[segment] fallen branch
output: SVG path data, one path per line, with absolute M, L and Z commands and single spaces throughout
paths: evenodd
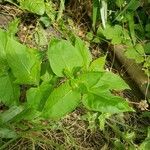
M 150 98 L 150 89 L 148 89 L 149 83 L 150 85 L 148 78 L 148 77 L 144 72 L 141 65 L 136 63 L 134 60 L 130 59 L 127 58 L 124 54 L 125 50 L 124 46 L 119 45 L 115 45 L 113 49 L 113 50 L 115 54 L 115 55 L 128 74 L 132 79 L 138 86 L 138 87 L 142 93 L 145 97 L 146 98 Z

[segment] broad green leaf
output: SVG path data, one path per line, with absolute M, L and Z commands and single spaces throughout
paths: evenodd
M 20 5 L 22 8 L 27 10 L 33 13 L 35 13 L 39 15 L 43 15 L 45 11 L 45 5 L 44 0 L 20 0 Z
M 76 37 L 75 44 L 75 48 L 77 48 L 81 55 L 83 59 L 83 64 L 87 69 L 89 67 L 91 60 L 92 62 L 92 57 L 90 52 L 88 48 L 84 42 L 78 37 Z
M 63 75 L 64 70 L 66 70 L 71 73 L 72 73 L 72 69 L 76 67 L 81 67 L 83 65 L 83 61 L 82 57 L 77 49 L 68 41 L 64 40 L 60 40 L 54 39 L 49 43 L 48 54 L 48 58 L 50 62 L 51 67 L 53 71 L 56 75 L 61 77 L 65 75 Z
M 105 62 L 106 60 L 106 56 L 98 58 L 92 62 L 89 69 L 92 71 L 104 71 Z
M 16 116 L 23 111 L 24 108 L 21 106 L 13 106 L 9 108 L 10 109 L 0 114 L 0 119 L 1 123 L 6 123 L 10 121 Z
M 98 87 L 100 86 L 107 85 L 111 91 L 113 89 L 116 90 L 120 90 L 129 89 L 129 87 L 125 82 L 120 76 L 115 74 L 111 72 L 105 72 L 103 75 L 94 87 Z
M 111 39 L 113 40 L 111 41 L 113 45 L 114 44 L 120 44 L 122 40 L 121 35 L 122 37 L 122 27 L 118 25 L 115 25 L 113 28 L 113 32 L 111 33 L 112 37 Z M 107 31 L 106 30 L 106 32 L 107 32 Z
M 143 44 L 136 44 L 135 47 L 136 50 L 139 54 L 144 56 L 145 52 L 144 54 L 144 49 L 142 45 Z
M 16 132 L 7 128 L 0 128 L 0 138 L 6 138 L 4 139 L 11 138 L 16 138 L 17 136 Z
M 128 89 L 129 87 L 124 81 L 122 78 L 115 74 L 111 72 L 88 72 L 90 73 L 85 73 L 79 76 L 78 78 L 79 82 L 84 83 L 89 89 L 91 88 L 95 88 L 100 87 L 105 88 L 101 90 L 105 91 L 103 90 L 105 89 L 109 89 L 110 90 L 114 89 L 115 90 L 119 90 Z
M 68 113 L 69 113 L 75 109 L 79 103 L 81 98 L 80 94 L 77 90 L 73 89 L 72 88 L 69 84 L 69 82 L 67 82 L 61 85 L 52 92 L 47 101 L 44 108 L 43 112 L 43 116 L 47 118 L 56 119 L 58 119 L 64 116 Z
M 84 94 L 83 97 L 83 103 L 88 109 L 101 112 L 112 113 L 116 113 L 128 111 L 132 111 L 132 110 L 128 105 L 128 104 L 123 98 L 112 95 L 109 90 L 115 89 L 116 90 L 122 90 L 130 87 L 118 76 L 110 72 L 90 72 L 80 75 L 78 78 L 79 82 L 79 86 L 81 82 L 83 84 L 88 88 L 88 91 L 86 92 L 81 92 Z
M 95 94 L 87 93 L 89 94 L 84 94 L 83 97 L 82 101 L 84 105 L 84 106 L 90 110 L 96 111 L 104 113 L 111 113 L 111 114 L 124 112 L 129 111 L 133 111 L 133 109 L 128 106 L 128 104 L 124 99 L 120 97 L 114 96 L 108 91 L 109 92 L 103 92 L 100 94 L 99 95 Z
M 19 99 L 20 92 L 19 85 L 18 85 L 14 83 L 14 78 L 11 73 L 7 73 L 9 74 L 5 74 L 1 76 L 0 77 L 0 102 L 2 102 L 7 105 L 9 106 L 15 104 L 17 104 Z
M 50 94 L 52 89 L 52 85 L 48 83 L 45 83 L 41 84 L 39 87 L 35 88 L 30 88 L 27 92 L 27 102 L 28 106 L 33 108 L 37 110 L 42 110 L 44 106 L 46 101 L 48 98 Z
M 1 36 L 0 43 L 0 75 L 4 73 L 4 72 L 8 70 L 8 64 L 7 63 L 5 50 L 7 42 L 7 33 L 1 29 L 0 30 L 0 38 Z
M 38 54 L 37 50 L 29 48 L 10 38 L 7 43 L 6 50 L 6 55 L 8 63 L 12 71 L 12 72 L 16 78 L 16 81 L 14 82 L 21 84 L 37 84 L 39 83 L 40 73 L 40 65 L 41 63 L 39 57 L 38 59 Z

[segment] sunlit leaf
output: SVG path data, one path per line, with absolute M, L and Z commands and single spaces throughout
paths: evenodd
M 45 11 L 45 5 L 44 0 L 20 0 L 20 5 L 22 8 L 27 10 L 33 13 L 35 13 L 39 15 L 43 15 Z
M 53 71 L 56 75 L 61 77 L 65 75 L 63 74 L 64 70 L 66 70 L 71 73 L 73 68 L 77 67 L 81 67 L 83 65 L 83 61 L 82 57 L 79 52 L 78 49 L 73 46 L 69 41 L 63 40 L 54 40 L 50 42 L 48 50 L 48 56 L 50 63 L 51 67 Z
M 54 119 L 58 119 L 64 116 L 72 111 L 76 108 L 80 101 L 80 93 L 71 87 L 68 82 L 66 82 L 54 90 L 49 97 L 45 105 L 43 112 L 44 117 Z
M 133 110 L 123 98 L 112 95 L 110 92 L 102 92 L 102 94 L 99 90 L 99 94 L 91 94 L 93 93 L 84 94 L 83 97 L 82 101 L 85 107 L 89 109 L 90 110 L 106 113 L 111 113 L 111 114 L 124 112 L 129 111 L 133 111 Z
M 98 87 L 103 86 L 105 85 L 108 89 L 113 90 L 111 89 L 118 90 L 128 89 L 129 87 L 122 78 L 115 74 L 111 72 L 88 72 L 90 73 L 85 73 L 79 76 L 78 78 L 80 81 L 81 82 L 85 84 L 89 88 L 94 88 Z
M 111 89 L 118 90 L 129 89 L 129 87 L 125 82 L 120 76 L 115 74 L 111 72 L 105 72 L 103 75 L 94 87 L 96 87 L 104 85 L 108 85 L 109 89 L 110 89 L 113 90 Z
M 40 76 L 40 66 L 41 62 L 39 58 L 38 59 L 38 54 L 37 50 L 29 48 L 24 45 L 23 45 L 16 41 L 11 38 L 10 38 L 7 43 L 6 50 L 5 48 L 6 54 L 6 55 L 9 66 L 11 69 L 13 73 L 16 78 L 16 81 L 14 82 L 21 84 L 38 84 Z

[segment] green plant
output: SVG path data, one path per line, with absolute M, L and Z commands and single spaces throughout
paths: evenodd
M 118 76 L 110 72 L 108 72 L 103 69 L 105 60 L 104 58 L 100 58 L 92 62 L 90 53 L 84 42 L 80 38 L 76 37 L 72 42 L 66 40 L 52 39 L 49 44 L 47 55 L 48 59 L 46 62 L 42 62 L 42 53 L 35 49 L 26 47 L 26 46 L 21 44 L 1 28 L 0 33 L 0 37 L 4 40 L 1 40 L 0 62 L 1 68 L 0 76 L 1 84 L 0 99 L 1 103 L 9 107 L 9 109 L 0 114 L 1 125 L 19 121 L 23 119 L 28 120 L 36 118 L 58 119 L 64 116 L 76 108 L 82 102 L 83 105 L 90 110 L 101 112 L 108 112 L 112 114 L 129 111 L 133 111 L 133 110 L 124 99 L 111 93 L 111 90 L 122 90 L 130 87 Z M 20 94 L 20 85 L 23 87 L 27 86 L 26 94 L 23 98 L 23 102 L 19 100 Z M 65 79 L 63 83 L 59 85 L 62 78 Z
M 42 138 L 39 135 L 55 130 L 62 131 L 66 136 L 66 142 L 78 149 L 78 145 L 73 140 L 73 135 L 64 128 L 60 121 L 78 107 L 86 108 L 86 114 L 83 118 L 86 122 L 88 133 L 100 132 L 116 149 L 136 149 L 139 144 L 141 149 L 146 149 L 149 145 L 149 133 L 145 140 L 141 145 L 134 140 L 140 140 L 136 137 L 138 133 L 145 133 L 145 129 L 138 129 L 137 124 L 128 125 L 128 113 L 123 112 L 134 112 L 133 108 L 129 106 L 128 102 L 117 93 L 125 89 L 129 89 L 129 86 L 117 75 L 104 69 L 106 60 L 106 56 L 100 57 L 93 61 L 89 48 L 79 37 L 75 36 L 76 32 L 72 31 L 75 25 L 68 18 L 69 26 L 65 26 L 66 20 L 62 18 L 63 12 L 65 8 L 64 0 L 60 0 L 59 8 L 50 0 L 43 1 L 43 0 L 34 1 L 24 0 L 5 0 L 19 7 L 24 12 L 32 13 L 38 18 L 34 35 L 34 39 L 38 48 L 31 48 L 18 42 L 18 37 L 14 35 L 18 32 L 18 25 L 21 21 L 16 18 L 8 25 L 7 31 L 0 29 L 0 93 L 0 149 L 5 149 L 12 142 L 21 138 L 30 139 L 34 149 L 36 141 L 40 140 L 49 145 L 54 145 L 54 149 L 64 149 L 64 145 L 58 145 L 54 140 Z M 149 77 L 150 60 L 149 53 L 150 42 L 149 41 L 149 18 L 146 20 L 138 10 L 139 6 L 141 9 L 141 3 L 136 0 L 117 0 L 111 1 L 107 0 L 93 0 L 93 25 L 94 34 L 91 30 L 87 35 L 87 39 L 91 42 L 98 43 L 106 42 L 113 45 L 122 44 L 127 47 L 125 55 L 129 58 L 137 60 L 136 62 L 142 64 L 145 71 Z M 61 33 L 64 39 L 52 38 L 48 42 L 47 34 L 42 25 L 47 28 L 51 25 L 57 28 Z M 56 25 L 56 20 L 60 22 Z M 41 52 L 42 45 L 44 48 Z M 149 116 L 148 111 L 146 116 Z M 111 134 L 114 135 L 113 139 Z

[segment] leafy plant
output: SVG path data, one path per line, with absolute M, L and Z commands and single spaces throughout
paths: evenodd
M 102 112 L 118 113 L 128 111 L 133 111 L 133 109 L 129 107 L 127 102 L 121 98 L 110 93 L 112 89 L 117 90 L 122 90 L 128 87 L 122 79 L 118 76 L 110 72 L 105 71 L 103 68 L 105 59 L 103 57 L 100 61 L 96 60 L 93 62 L 91 62 L 91 55 L 88 49 L 84 44 L 82 40 L 77 37 L 74 43 L 74 45 L 70 42 L 65 40 L 55 39 L 51 40 L 48 50 L 47 54 L 49 61 L 50 67 L 55 74 L 55 76 L 48 68 L 49 65 L 42 65 L 42 71 L 41 68 L 41 61 L 39 53 L 37 50 L 29 48 L 21 44 L 8 35 L 8 33 L 2 30 L 0 33 L 3 37 L 2 45 L 7 45 L 1 48 L 1 60 L 5 60 L 5 62 L 2 66 L 7 65 L 8 70 L 6 72 L 2 72 L 1 78 L 3 84 L 0 86 L 6 85 L 6 88 L 0 92 L 1 96 L 1 102 L 2 102 L 11 108 L 11 105 L 15 106 L 17 101 L 18 106 L 23 104 L 24 111 L 14 117 L 17 118 L 28 118 L 26 112 L 30 108 L 32 114 L 28 113 L 29 118 L 34 115 L 37 116 L 37 112 L 41 117 L 54 119 L 58 119 L 64 116 L 76 108 L 81 102 L 90 110 Z M 19 84 L 23 85 L 27 84 L 29 88 L 26 95 L 27 101 L 23 103 L 18 101 L 19 95 Z M 65 82 L 56 88 L 54 88 L 59 77 L 66 77 Z M 98 65 L 100 65 L 100 69 L 97 68 Z M 3 112 L 1 116 L 3 119 Z M 108 79 L 112 78 L 112 80 Z
M 8 64 L 11 69 L 12 72 L 16 78 L 16 81 L 14 82 L 21 84 L 39 84 L 40 72 L 40 66 L 41 62 L 39 57 L 38 59 L 38 52 L 35 50 L 27 47 L 15 41 L 11 38 L 9 40 L 9 37 L 6 45 L 5 54 L 6 52 L 6 57 Z M 18 51 L 18 46 L 21 49 L 19 50 Z

